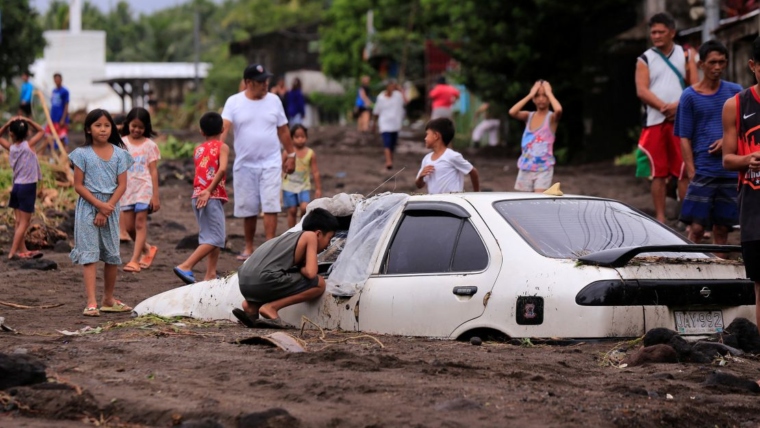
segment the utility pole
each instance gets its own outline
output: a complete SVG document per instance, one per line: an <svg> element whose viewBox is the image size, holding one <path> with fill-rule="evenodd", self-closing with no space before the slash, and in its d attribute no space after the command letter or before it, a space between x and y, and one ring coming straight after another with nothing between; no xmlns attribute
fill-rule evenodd
<svg viewBox="0 0 760 428"><path fill-rule="evenodd" d="M704 6L705 8L705 18L702 31L702 41L703 43L713 38L712 32L720 26L720 0L705 0Z"/></svg>
<svg viewBox="0 0 760 428"><path fill-rule="evenodd" d="M200 88L199 63L200 63L200 14L196 5L194 16L194 49L195 53L194 58L194 72L195 92L199 94Z"/></svg>

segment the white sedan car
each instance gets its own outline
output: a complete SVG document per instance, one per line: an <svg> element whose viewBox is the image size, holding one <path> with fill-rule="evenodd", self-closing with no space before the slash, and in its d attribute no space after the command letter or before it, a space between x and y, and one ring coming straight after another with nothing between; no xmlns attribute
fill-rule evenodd
<svg viewBox="0 0 760 428"><path fill-rule="evenodd" d="M739 247L691 245L680 235L642 213L618 201L582 196L554 196L520 193L461 193L436 195L381 195L358 203L355 214L342 218L352 222L345 245L328 279L328 291L318 301L285 308L280 312L284 321L301 326L302 315L326 328L412 336L459 338L474 334L542 338L582 338L637 337L654 327L665 327L687 335L718 333L736 317L754 318L754 288L739 262L716 258L710 252L736 252ZM227 278L178 288L148 299L135 308L136 314L180 315L208 319L234 319L230 312L242 302L236 275ZM329 285L334 275L344 277L345 268L365 274L361 281ZM363 230L354 224L361 210ZM389 206L382 201L395 197L395 203Z"/></svg>

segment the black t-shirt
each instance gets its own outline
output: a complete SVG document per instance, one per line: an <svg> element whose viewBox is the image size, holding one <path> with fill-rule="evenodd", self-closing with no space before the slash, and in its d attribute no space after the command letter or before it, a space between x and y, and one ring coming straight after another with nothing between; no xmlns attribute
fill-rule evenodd
<svg viewBox="0 0 760 428"><path fill-rule="evenodd" d="M754 152L760 151L760 99L753 86L742 91L737 97L737 133L738 141L737 154L742 155L747 155ZM741 241L760 241L760 171L745 170L739 173L739 201L741 236Z"/></svg>

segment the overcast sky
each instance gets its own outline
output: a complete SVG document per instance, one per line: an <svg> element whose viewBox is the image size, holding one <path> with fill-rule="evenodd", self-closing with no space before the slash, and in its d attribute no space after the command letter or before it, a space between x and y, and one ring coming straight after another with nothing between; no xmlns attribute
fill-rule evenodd
<svg viewBox="0 0 760 428"><path fill-rule="evenodd" d="M179 4L185 3L189 0L129 0L129 3L132 10L138 13L149 13L158 10L178 5ZM109 10L118 3L118 0L90 0L90 3L95 5L105 12ZM32 6L38 9L43 14L47 9L52 0L31 0L30 2Z"/></svg>

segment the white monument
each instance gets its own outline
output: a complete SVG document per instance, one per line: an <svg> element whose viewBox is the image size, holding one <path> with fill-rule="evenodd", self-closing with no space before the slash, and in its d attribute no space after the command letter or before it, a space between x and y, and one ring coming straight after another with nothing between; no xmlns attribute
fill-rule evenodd
<svg viewBox="0 0 760 428"><path fill-rule="evenodd" d="M115 111L121 109L121 99L106 85L93 83L93 81L106 77L106 31L82 31L81 9L83 0L69 0L69 31L45 31L44 36L47 42L42 59L35 62L31 67L35 87L42 90L49 102L50 93L54 89L53 74L60 73L63 79L63 84L70 92L69 112L84 109L102 108Z"/></svg>

